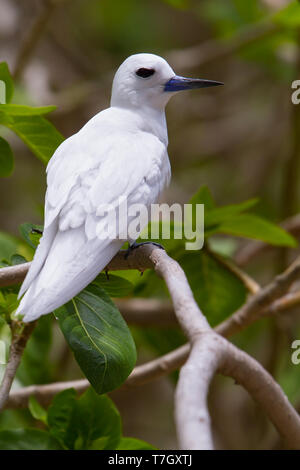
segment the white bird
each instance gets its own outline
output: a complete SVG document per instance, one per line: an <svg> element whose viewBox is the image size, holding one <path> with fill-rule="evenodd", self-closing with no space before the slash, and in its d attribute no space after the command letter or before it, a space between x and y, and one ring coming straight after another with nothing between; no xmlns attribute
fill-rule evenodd
<svg viewBox="0 0 300 470"><path fill-rule="evenodd" d="M99 208L104 204L118 205L120 196L127 198L127 206L140 202L148 207L157 200L170 179L170 165L167 151L168 139L165 112L165 107L171 96L181 90L218 85L222 83L200 79L190 79L177 76L167 62L161 57L151 54L137 54L129 57L121 64L114 77L110 107L94 116L80 131L64 141L55 152L47 167L47 190L45 200L45 214L44 231L27 275L20 289L19 298L24 294L16 313L23 315L23 322L29 322L51 312L67 302L90 283L105 267L123 245L124 239L99 236L99 230L104 229L108 221Z"/></svg>

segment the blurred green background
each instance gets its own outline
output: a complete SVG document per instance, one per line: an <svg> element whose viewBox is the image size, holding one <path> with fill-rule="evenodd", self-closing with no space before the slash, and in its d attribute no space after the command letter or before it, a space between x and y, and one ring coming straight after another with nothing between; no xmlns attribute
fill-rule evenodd
<svg viewBox="0 0 300 470"><path fill-rule="evenodd" d="M109 105L112 78L119 64L129 55L139 52L150 52L164 56L178 74L224 81L225 87L181 94L172 99L167 109L169 136L169 152L173 175L171 184L164 196L163 201L186 203L195 191L204 184L209 187L219 205L235 203L257 196L261 199L255 211L278 223L299 211L300 107L291 103L292 81L300 78L300 8L299 3L282 0L60 0L50 9L32 47L26 42L34 24L44 13L42 1L0 0L0 61L6 61L16 78L15 103L40 106L54 104L58 108L48 117L65 137L72 135L92 116ZM231 381L218 377L212 386L211 407L218 445L222 448L255 448L276 447L276 434L244 391L232 385ZM42 223L42 211L45 188L45 168L18 138L5 129L2 134L11 143L15 156L15 171L11 177L0 179L0 230L19 237L18 226L22 222ZM160 448L177 448L172 414L173 408L174 379L165 378L149 385L111 394L120 410L126 434L144 439ZM238 344L259 359L278 379L294 404L300 399L300 369L290 364L290 342L298 333L297 309L286 317L273 321L266 320L250 328L235 339ZM50 351L44 368L44 375L25 377L26 366L20 374L20 380L25 384L77 378L81 375L58 328L54 326ZM253 260L246 269L260 282L268 282L295 254L280 249ZM162 328L159 340L150 328L145 333L136 333L140 363L155 356L159 348L167 351L173 347ZM12 427L16 424L30 421L29 413L6 411L0 421L1 426ZM230 255L247 242L223 237L217 240L223 251ZM40 321L40 342L45 327L49 319ZM40 348L31 353L38 359Z"/></svg>

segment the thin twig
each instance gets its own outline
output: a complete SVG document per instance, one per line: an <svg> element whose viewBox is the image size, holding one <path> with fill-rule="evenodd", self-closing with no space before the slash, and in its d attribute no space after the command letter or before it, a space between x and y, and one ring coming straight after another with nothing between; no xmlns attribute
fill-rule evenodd
<svg viewBox="0 0 300 470"><path fill-rule="evenodd" d="M251 260L257 257L262 253L270 251L278 248L278 246L271 245L260 241L253 241L255 240L249 242L240 248L237 252L234 257L234 261L239 267L243 267L247 265ZM280 224L283 228L295 237L298 238L300 237L300 215L298 214L294 216L287 219Z"/></svg>
<svg viewBox="0 0 300 470"><path fill-rule="evenodd" d="M288 292L291 286L300 276L300 259L297 259L286 271L276 276L272 282L266 286L262 288L254 295L236 312L230 317L217 326L216 331L223 336L230 336L237 333L257 319L263 314L271 304Z"/></svg>
<svg viewBox="0 0 300 470"><path fill-rule="evenodd" d="M4 375L0 387L0 411L3 409L8 399L9 393L19 365L21 360L24 349L29 338L35 326L35 322L30 323L24 326L21 332L19 331L21 327L19 323L13 322L11 327L12 335L12 339L10 348L9 359L5 369Z"/></svg>
<svg viewBox="0 0 300 470"><path fill-rule="evenodd" d="M44 0L39 14L35 17L33 22L27 33L24 38L20 48L17 56L13 75L16 80L19 79L30 60L45 30L48 23L52 16L55 9L63 0Z"/></svg>
<svg viewBox="0 0 300 470"><path fill-rule="evenodd" d="M252 26L242 31L230 40L222 42L221 41L209 40L199 45L179 50L170 51L166 57L169 63L175 68L189 68L189 69L206 65L216 61L223 60L242 50L246 47L275 34L280 31L281 27L273 22L265 21L257 25Z"/></svg>
<svg viewBox="0 0 300 470"><path fill-rule="evenodd" d="M243 385L263 407L270 418L290 447L300 447L300 420L280 388L272 378L256 361L240 351L211 329L196 303L184 273L178 264L167 255L165 251L148 245L136 250L127 260L131 265L143 270L148 262L158 274L163 277L168 287L178 321L190 340L191 350L188 360L181 371L176 396L176 420L179 439L181 448L197 449L212 448L213 444L206 402L210 381L217 370L240 381ZM300 267L298 259L288 270L276 278L271 284L254 295L247 303L247 308L238 312L238 319L247 324L247 311L252 322L256 308L262 311L285 292L299 275ZM169 361L163 362L160 357L154 365L139 366L138 381L151 379L154 375L158 376L173 367L175 363L177 367L188 357L189 346L184 346L178 351L173 351L169 356ZM134 383L137 371L127 380L127 386ZM226 329L223 324L223 334L229 334L235 329L231 327ZM276 399L276 403L269 401L270 391ZM252 374L237 370L244 367L248 372L252 370ZM122 254L122 265L124 265L124 255Z"/></svg>

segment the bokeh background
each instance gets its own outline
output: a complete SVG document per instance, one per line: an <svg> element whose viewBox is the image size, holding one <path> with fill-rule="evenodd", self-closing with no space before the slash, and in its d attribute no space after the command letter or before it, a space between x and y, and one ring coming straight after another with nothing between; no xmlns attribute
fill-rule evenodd
<svg viewBox="0 0 300 470"><path fill-rule="evenodd" d="M48 117L65 137L72 135L94 114L109 106L111 83L115 70L126 57L136 52L150 52L164 56L178 74L223 81L226 86L181 94L172 99L167 109L169 136L169 152L173 175L171 185L164 195L164 201L185 203L202 184L208 185L218 204L237 203L253 197L261 198L255 211L278 223L299 211L300 106L291 104L292 81L300 78L300 14L276 22L276 13L291 1L283 0L60 0L54 2L27 0L0 0L0 58L8 63L16 82L15 103L39 106L53 104L58 108ZM244 391L219 376L214 382L210 399L217 441L220 448L261 448L277 446L276 433ZM124 434L144 439L160 448L177 448L173 418L173 394L176 377L170 377L141 387L111 394L123 417ZM12 176L0 181L0 231L19 237L18 227L22 222L42 223L42 211L45 189L45 167L14 135L5 130L4 134L11 144L16 158L15 170ZM297 308L285 317L261 322L235 338L236 342L262 362L280 382L292 401L297 404L300 397L300 368L290 364L290 343L297 333ZM78 378L81 374L58 329L54 325L44 377L23 376L23 383L33 383L34 378L40 382ZM247 270L261 283L267 282L296 254L278 249L258 257L247 265ZM171 348L166 329L156 336L150 328L138 341L140 363L156 356L159 350ZM1 426L10 427L30 421L29 412L7 411L0 420ZM235 253L245 241L224 237L217 241L228 254Z"/></svg>

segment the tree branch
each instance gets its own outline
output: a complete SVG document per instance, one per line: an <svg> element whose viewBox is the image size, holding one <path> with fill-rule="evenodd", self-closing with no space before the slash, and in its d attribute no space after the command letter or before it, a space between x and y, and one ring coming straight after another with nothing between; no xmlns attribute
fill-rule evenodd
<svg viewBox="0 0 300 470"><path fill-rule="evenodd" d="M136 368L123 386L131 386L148 381L180 366L186 361L181 370L176 395L176 420L179 440L181 448L196 449L209 449L213 447L209 416L206 402L210 383L216 371L230 376L243 385L265 410L271 420L290 447L300 447L300 420L281 389L263 367L245 353L239 350L211 329L198 307L184 273L178 263L169 257L166 252L150 245L136 249L126 261L121 251L109 265L109 269L144 269L152 266L159 275L164 278L170 293L177 320L189 339L191 349L186 345L161 358ZM231 334L253 321L257 310L261 314L281 296L285 293L300 274L300 262L298 259L290 268L280 275L268 286L255 293L244 306L215 330L225 335ZM48 398L59 389L69 387L72 382L23 389L12 394L9 403L19 406L27 400L30 393L35 393L38 398ZM88 386L87 381L77 381L72 383L81 391ZM237 318L233 323L232 317ZM271 395L275 400L270 400Z"/></svg>
<svg viewBox="0 0 300 470"><path fill-rule="evenodd" d="M178 323L174 314L174 310L170 302L152 298L134 298L126 300L116 300L115 302L127 323L143 326L154 326L159 327L176 326Z"/></svg>
<svg viewBox="0 0 300 470"><path fill-rule="evenodd" d="M216 61L223 60L242 50L246 47L264 39L280 31L281 27L273 22L263 22L257 25L252 26L242 31L230 40L222 42L221 41L209 40L201 44L184 49L171 51L167 54L166 59L175 68L189 68L189 69L206 65Z"/></svg>
<svg viewBox="0 0 300 470"><path fill-rule="evenodd" d="M289 268L282 273L276 276L272 282L265 287L261 289L246 302L237 312L217 326L216 331L223 336L227 336L232 335L240 331L264 314L270 305L275 301L287 293L293 283L299 278L300 272L300 258L298 258Z"/></svg>
<svg viewBox="0 0 300 470"><path fill-rule="evenodd" d="M122 270L135 269L142 271L152 268L153 266L151 262L147 257L142 250L136 249L126 258L124 257L128 250L120 250L117 254L106 267L105 270L108 271ZM29 269L31 262L7 267L0 269L0 287L18 284L23 281Z"/></svg>
<svg viewBox="0 0 300 470"><path fill-rule="evenodd" d="M19 78L27 65L35 49L56 7L60 2L62 0L44 0L42 7L39 14L35 17L31 27L28 31L24 38L18 53L16 60L14 72L14 78L17 79Z"/></svg>
<svg viewBox="0 0 300 470"><path fill-rule="evenodd" d="M179 441L181 449L213 449L213 442L210 426L210 420L206 403L209 386L214 375L217 370L228 375L241 382L244 386L265 410L271 420L289 446L293 448L300 448L300 418L289 402L282 390L267 371L255 360L231 344L212 330L195 301L191 290L184 273L180 266L163 251L146 247L155 270L165 281L169 290L178 321L190 341L191 349L190 355L181 370L176 391L175 406L175 416ZM285 272L276 278L274 282L261 295L261 291L252 297L257 297L262 305L273 300L280 293L287 289L299 274L300 270L300 261L298 260ZM275 399L270 401L270 396Z"/></svg>
<svg viewBox="0 0 300 470"><path fill-rule="evenodd" d="M19 365L21 360L24 349L29 338L35 326L35 322L30 323L24 326L20 333L20 325L18 322L14 322L11 327L12 333L12 339L10 349L9 359L5 369L4 376L1 383L0 388L0 411L2 410L6 403L8 399L9 393Z"/></svg>

